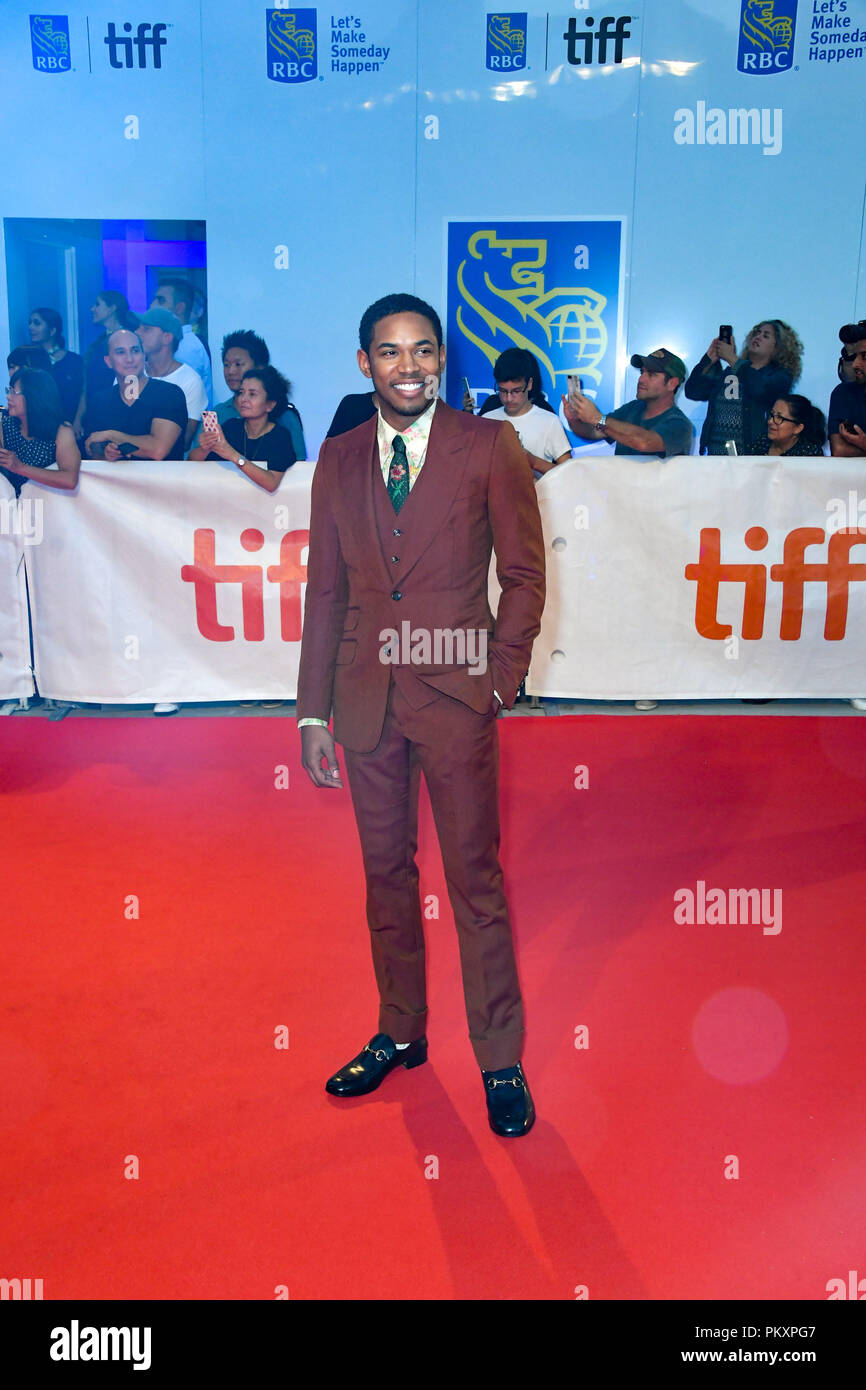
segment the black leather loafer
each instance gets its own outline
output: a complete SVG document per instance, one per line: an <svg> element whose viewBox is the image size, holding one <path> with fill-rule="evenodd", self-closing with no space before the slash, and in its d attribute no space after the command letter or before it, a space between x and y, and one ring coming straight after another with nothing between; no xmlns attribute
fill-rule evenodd
<svg viewBox="0 0 866 1390"><path fill-rule="evenodd" d="M328 1080L325 1088L328 1093L342 1097L353 1097L368 1094L377 1088L392 1070L400 1066L410 1069L426 1062L428 1045L425 1037L411 1043L404 1049L398 1051L394 1041L388 1035L376 1034L361 1052Z"/></svg>
<svg viewBox="0 0 866 1390"><path fill-rule="evenodd" d="M494 1133L503 1137L518 1137L528 1133L535 1121L535 1108L520 1062L512 1067L494 1071L482 1071L490 1126Z"/></svg>

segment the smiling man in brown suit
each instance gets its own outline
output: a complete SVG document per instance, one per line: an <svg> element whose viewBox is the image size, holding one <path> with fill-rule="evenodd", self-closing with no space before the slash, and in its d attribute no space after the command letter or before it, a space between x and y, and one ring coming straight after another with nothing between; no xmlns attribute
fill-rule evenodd
<svg viewBox="0 0 866 1390"><path fill-rule="evenodd" d="M323 446L313 481L308 575L298 698L304 767L317 787L341 787L334 738L343 745L366 873L368 921L380 1000L379 1031L361 1053L327 1081L330 1094L353 1097L373 1091L396 1066L418 1066L427 1059L424 941L415 853L419 770L427 783L459 940L470 1039L483 1075L490 1125L501 1136L525 1135L534 1121L533 1104L520 1063L523 1013L499 858L497 713L512 704L527 669L544 602L544 552L538 507L529 462L512 427L454 411L437 397L445 355L439 318L430 306L410 295L391 295L371 306L361 320L358 365L376 388L376 416ZM486 599L492 547L502 591L495 623ZM333 709L334 737L326 727Z"/></svg>

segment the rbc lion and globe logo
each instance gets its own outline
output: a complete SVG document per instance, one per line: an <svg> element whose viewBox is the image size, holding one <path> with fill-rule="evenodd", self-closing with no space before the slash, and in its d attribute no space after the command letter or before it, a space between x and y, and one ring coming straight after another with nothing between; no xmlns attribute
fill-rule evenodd
<svg viewBox="0 0 866 1390"><path fill-rule="evenodd" d="M486 65L489 70L509 72L523 69L526 65L526 46L527 12L520 13L487 13L486 50Z"/></svg>
<svg viewBox="0 0 866 1390"><path fill-rule="evenodd" d="M70 45L68 16L56 15L30 15L31 48L33 67L39 72L54 73L70 71Z"/></svg>
<svg viewBox="0 0 866 1390"><path fill-rule="evenodd" d="M279 82L297 84L314 80L318 76L317 53L317 31L316 10L312 8L287 10L283 9L266 9L267 48L267 77Z"/></svg>
<svg viewBox="0 0 866 1390"><path fill-rule="evenodd" d="M755 75L770 75L792 68L797 8L797 0L742 0L739 33L737 67L740 72Z"/></svg>

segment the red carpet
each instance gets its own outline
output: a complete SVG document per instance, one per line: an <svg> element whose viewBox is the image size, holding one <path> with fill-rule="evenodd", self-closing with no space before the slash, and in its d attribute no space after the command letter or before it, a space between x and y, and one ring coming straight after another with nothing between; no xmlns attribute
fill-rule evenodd
<svg viewBox="0 0 866 1390"><path fill-rule="evenodd" d="M540 1116L532 1135L509 1143L488 1132L481 1084L465 1034L455 939L429 816L423 815L422 892L442 896L442 920L429 922L430 1065L393 1075L372 1098L345 1103L326 1097L322 1082L375 1031L375 1000L363 914L362 873L348 796L314 791L300 769L294 723L271 718L3 721L4 956L0 1048L0 1277L42 1278L45 1299L272 1299L283 1284L292 1299L572 1299L582 1285L591 1299L826 1299L828 1281L864 1268L864 891L866 887L866 720L847 719L587 716L501 720L504 853L529 1019L525 1064ZM781 890L782 923L677 923L675 893L724 888ZM588 766L588 788L574 789L575 766ZM280 763L290 767L289 789L274 786ZM289 1049L273 1046L279 1027L289 1029ZM134 1154L140 1177L123 1176Z"/></svg>

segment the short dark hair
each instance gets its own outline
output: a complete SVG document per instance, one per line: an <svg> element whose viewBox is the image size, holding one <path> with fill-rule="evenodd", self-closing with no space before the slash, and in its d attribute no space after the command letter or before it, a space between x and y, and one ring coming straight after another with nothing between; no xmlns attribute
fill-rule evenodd
<svg viewBox="0 0 866 1390"><path fill-rule="evenodd" d="M802 438L820 447L826 442L826 429L825 418L821 410L802 394L789 393L776 398L788 406L795 423L803 425Z"/></svg>
<svg viewBox="0 0 866 1390"><path fill-rule="evenodd" d="M173 288L175 301L180 300L185 304L188 318L192 313L196 291L191 281L183 277L170 275L160 275L158 281L158 287L168 285Z"/></svg>
<svg viewBox="0 0 866 1390"><path fill-rule="evenodd" d="M25 400L27 412L27 430L30 436L41 440L54 441L59 428L64 422L64 411L58 388L51 372L22 366L12 375L11 386L19 385Z"/></svg>
<svg viewBox="0 0 866 1390"><path fill-rule="evenodd" d="M242 382L253 378L261 381L267 398L274 401L274 406L268 414L269 420L276 423L288 408L288 395L290 388L290 384L284 376L274 367L269 364L249 369L242 376Z"/></svg>
<svg viewBox="0 0 866 1390"><path fill-rule="evenodd" d="M14 368L21 367L28 367L40 370L51 371L51 360L45 348L39 344L31 344L14 348L7 357L7 366L10 371Z"/></svg>
<svg viewBox="0 0 866 1390"><path fill-rule="evenodd" d="M65 348L65 341L63 335L63 323L60 314L54 309L50 307L37 307L32 312L38 314L48 325L53 332L56 338L59 347Z"/></svg>
<svg viewBox="0 0 866 1390"><path fill-rule="evenodd" d="M842 326L839 331L839 339L842 344L846 345L866 339L866 320L862 320L856 323L850 323Z"/></svg>
<svg viewBox="0 0 866 1390"><path fill-rule="evenodd" d="M495 363L493 369L494 380L498 383L510 380L532 380L532 387L529 394L529 399L534 404L547 400L541 385L540 367L536 358L530 351L514 347L504 350Z"/></svg>
<svg viewBox="0 0 866 1390"><path fill-rule="evenodd" d="M401 313L413 313L428 319L435 331L437 346L441 347L443 340L441 322L437 313L429 304L413 295L405 293L397 293L384 296L368 307L362 316L359 327L360 348L368 353L375 325L384 318Z"/></svg>
<svg viewBox="0 0 866 1390"><path fill-rule="evenodd" d="M252 330L239 330L226 334L223 340L221 352L223 360L228 351L232 348L237 348L246 351L257 366L267 366L270 361L270 354L265 340Z"/></svg>

